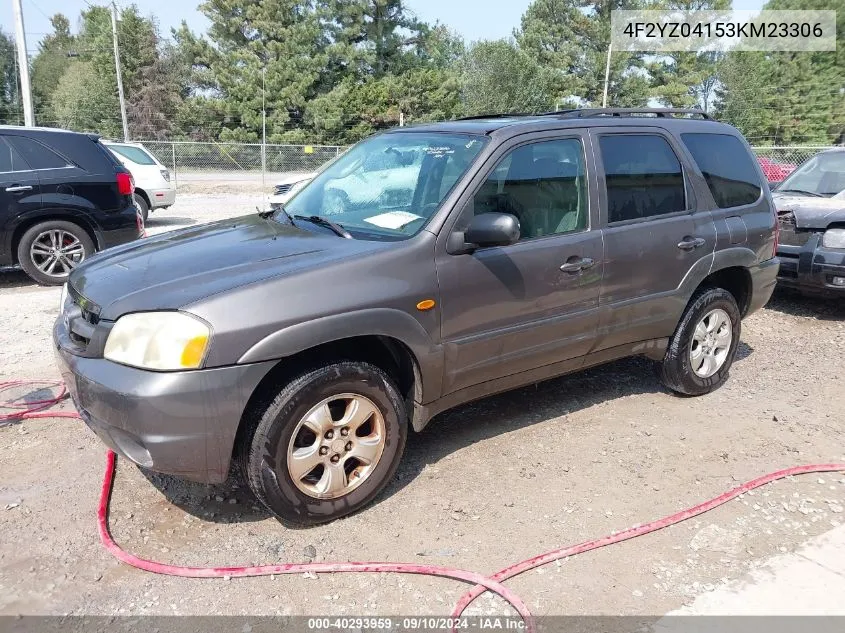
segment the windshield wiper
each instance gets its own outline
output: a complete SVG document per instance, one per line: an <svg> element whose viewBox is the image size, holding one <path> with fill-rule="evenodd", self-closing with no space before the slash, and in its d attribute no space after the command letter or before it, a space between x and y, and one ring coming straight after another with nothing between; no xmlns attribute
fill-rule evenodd
<svg viewBox="0 0 845 633"><path fill-rule="evenodd" d="M353 239L352 235L344 228L340 225L324 217L315 215L308 216L298 215L293 216L297 219L305 220L317 225L326 227L330 229L339 236L348 239Z"/></svg>
<svg viewBox="0 0 845 633"><path fill-rule="evenodd" d="M779 189L775 192L786 192L797 193L807 195L814 197L823 197L823 195L819 193L804 190L796 189Z"/></svg>

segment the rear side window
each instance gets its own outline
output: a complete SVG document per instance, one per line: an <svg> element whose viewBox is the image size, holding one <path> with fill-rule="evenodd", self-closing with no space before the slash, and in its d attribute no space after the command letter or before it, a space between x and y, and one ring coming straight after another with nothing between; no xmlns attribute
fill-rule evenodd
<svg viewBox="0 0 845 633"><path fill-rule="evenodd" d="M752 159L744 145L735 136L724 134L696 133L681 134L683 140L703 175L712 194L719 208L729 208L755 203L759 198L762 191L760 181Z"/></svg>
<svg viewBox="0 0 845 633"><path fill-rule="evenodd" d="M150 155L142 149L134 146L118 145L107 145L106 147L112 151L137 164L144 165L155 165L156 163Z"/></svg>
<svg viewBox="0 0 845 633"><path fill-rule="evenodd" d="M30 169L15 148L10 145L3 137L0 137L0 173L6 172L27 171Z"/></svg>
<svg viewBox="0 0 845 633"><path fill-rule="evenodd" d="M648 218L686 210L686 201L683 172L679 161L668 142L657 134L600 135L599 142L604 167L607 192L609 223Z"/></svg>
<svg viewBox="0 0 845 633"><path fill-rule="evenodd" d="M6 138L19 152L31 169L48 169L61 168L72 166L70 162L51 149L37 141L26 137L16 136L10 136Z"/></svg>

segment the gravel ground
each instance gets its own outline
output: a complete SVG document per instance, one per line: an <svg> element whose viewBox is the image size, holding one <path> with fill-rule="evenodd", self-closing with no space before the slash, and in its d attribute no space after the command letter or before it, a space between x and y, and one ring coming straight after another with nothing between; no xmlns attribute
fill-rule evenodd
<svg viewBox="0 0 845 633"><path fill-rule="evenodd" d="M375 505L354 516L316 529L290 530L269 518L245 489L196 485L144 472L121 461L112 503L112 527L119 544L144 557L182 564L205 565L344 560L383 560L438 564L491 573L519 559L663 516L711 497L747 479L783 467L814 462L844 461L841 414L845 408L845 304L778 293L770 305L744 322L742 346L728 385L713 394L693 399L675 397L662 389L646 359L630 359L480 401L440 415L422 434L412 436L397 477ZM47 419L0 426L0 614L392 614L447 614L464 587L449 580L394 575L312 575L236 580L194 580L155 576L117 564L99 545L95 525L97 498L104 465L104 447L79 421ZM509 582L536 614L663 614L762 564L770 556L791 550L845 520L845 474L803 476L773 484L704 516L654 534L542 568ZM51 357L49 333L60 291L36 287L21 272L0 273L0 378L59 378ZM256 206L248 195L181 195L175 207L151 216L150 233L248 212ZM500 600L482 596L468 613L509 613Z"/></svg>

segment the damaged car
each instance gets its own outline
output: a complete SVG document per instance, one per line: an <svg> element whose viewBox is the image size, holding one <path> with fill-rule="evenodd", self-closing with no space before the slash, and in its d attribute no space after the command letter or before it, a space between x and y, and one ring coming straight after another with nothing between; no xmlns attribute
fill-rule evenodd
<svg viewBox="0 0 845 633"><path fill-rule="evenodd" d="M777 254L781 262L778 278L779 284L813 294L845 296L845 147L823 151L810 159L788 177L772 194L778 212L780 231L780 238Z"/></svg>

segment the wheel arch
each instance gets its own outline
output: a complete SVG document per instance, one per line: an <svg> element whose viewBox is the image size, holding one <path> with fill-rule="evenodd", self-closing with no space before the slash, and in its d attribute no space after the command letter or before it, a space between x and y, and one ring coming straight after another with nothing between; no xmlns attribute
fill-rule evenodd
<svg viewBox="0 0 845 633"><path fill-rule="evenodd" d="M248 446L263 411L271 402L281 388L298 376L320 366L340 361L354 361L370 363L385 372L397 385L406 405L410 423L414 423L417 404L422 398L423 381L419 363L412 350L402 341L394 337L382 335L363 335L334 340L322 343L282 358L268 371L255 388L248 400L238 426L233 447L233 463L237 463L236 454Z"/></svg>
<svg viewBox="0 0 845 633"><path fill-rule="evenodd" d="M42 215L29 216L23 219L15 226L11 233L10 255L14 264L19 264L18 251L18 247L23 236L29 229L38 224L53 221L62 221L71 223L76 225L83 229L93 242L98 251L101 247L101 241L93 225L88 219L76 214L56 212L52 212Z"/></svg>
<svg viewBox="0 0 845 633"><path fill-rule="evenodd" d="M134 192L142 197L147 204L148 210L152 211L152 204L149 196L146 191L142 188L135 186Z"/></svg>

